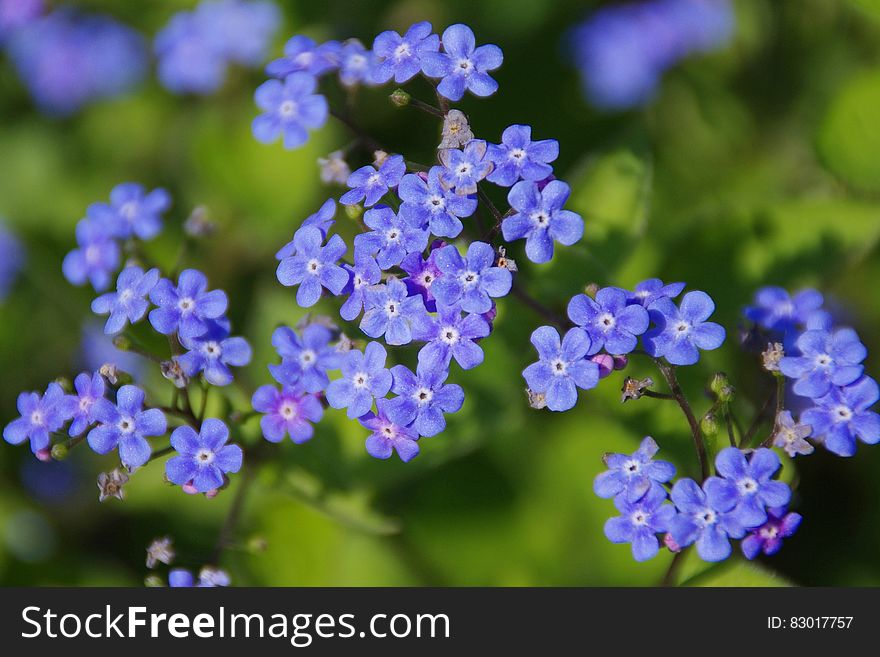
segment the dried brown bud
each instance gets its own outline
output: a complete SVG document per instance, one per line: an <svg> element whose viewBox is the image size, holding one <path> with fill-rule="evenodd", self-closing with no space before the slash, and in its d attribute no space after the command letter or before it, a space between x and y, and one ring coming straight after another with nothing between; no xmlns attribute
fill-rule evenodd
<svg viewBox="0 0 880 657"><path fill-rule="evenodd" d="M647 377L643 379L636 379L632 377L626 377L621 390L622 394L621 399L621 404L629 400L636 400L644 396L645 392L655 384L651 377Z"/></svg>
<svg viewBox="0 0 880 657"><path fill-rule="evenodd" d="M536 392L530 389L525 390L528 400L529 406L534 409L542 409L546 407L546 398L545 393Z"/></svg>
<svg viewBox="0 0 880 657"><path fill-rule="evenodd" d="M125 495L124 490L124 486L129 480L129 476L118 469L115 469L109 473L100 473L97 479L97 483L99 490L99 501L103 502L109 497L114 497L122 501Z"/></svg>
<svg viewBox="0 0 880 657"><path fill-rule="evenodd" d="M784 349L782 343L775 342L768 345L761 355L762 365L764 369L770 372L779 372L779 362L785 355Z"/></svg>

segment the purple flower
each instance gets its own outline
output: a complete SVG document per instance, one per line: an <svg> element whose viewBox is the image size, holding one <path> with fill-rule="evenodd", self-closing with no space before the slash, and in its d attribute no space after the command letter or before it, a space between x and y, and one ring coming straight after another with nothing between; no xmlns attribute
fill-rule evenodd
<svg viewBox="0 0 880 657"><path fill-rule="evenodd" d="M805 325L815 313L821 310L824 300L822 294L812 289L805 289L792 296L783 288L770 286L762 288L756 293L754 305L746 308L745 316L767 330L781 332L787 332L801 325Z"/></svg>
<svg viewBox="0 0 880 657"><path fill-rule="evenodd" d="M557 159L559 152L558 140L551 139L531 141L531 127L526 125L512 125L505 129L499 145L489 144L487 158L494 163L494 168L488 177L489 181L501 186L510 187L520 179L537 182L546 179L552 174L553 170L549 163Z"/></svg>
<svg viewBox="0 0 880 657"><path fill-rule="evenodd" d="M146 272L138 267L127 267L118 275L116 292L106 293L93 300L90 308L97 314L110 314L103 331L107 334L115 334L122 330L128 322L135 323L141 320L146 314L149 304L146 298L158 282L159 278L159 270L154 268Z"/></svg>
<svg viewBox="0 0 880 657"><path fill-rule="evenodd" d="M26 258L24 248L19 240L3 226L4 222L0 221L0 305L5 300L16 280L24 264Z"/></svg>
<svg viewBox="0 0 880 657"><path fill-rule="evenodd" d="M478 314L488 312L492 306L491 298L503 297L509 293L512 285L512 274L505 268L495 266L495 251L489 244L476 241L469 245L466 258L462 258L457 248L453 244L435 250L435 263L443 275L432 284L432 292L437 302L446 305L460 304L463 311Z"/></svg>
<svg viewBox="0 0 880 657"><path fill-rule="evenodd" d="M583 235L584 225L583 220L578 214L562 208L570 194L570 187L565 183L554 179L541 190L536 183L529 181L522 181L515 184L508 193L508 202L517 213L504 219L502 223L503 236L506 242L526 238L526 256L535 263L546 263L553 257L555 241L568 247L580 240Z"/></svg>
<svg viewBox="0 0 880 657"><path fill-rule="evenodd" d="M538 353L540 359L526 368L522 373L531 391L545 394L547 407L553 411L565 411L573 408L577 401L577 387L587 390L595 387L599 380L599 369L596 363L585 358L591 347L591 341L587 332L579 328L571 328L560 342L560 335L554 327L543 326L536 329L531 336L531 341Z"/></svg>
<svg viewBox="0 0 880 657"><path fill-rule="evenodd" d="M336 212L336 203L334 199L328 199L317 212L309 216L302 222L301 227L312 226L319 229L322 235L322 239L326 239L330 229L335 223L334 217ZM277 252L275 257L279 261L292 256L296 253L296 244L293 239Z"/></svg>
<svg viewBox="0 0 880 657"><path fill-rule="evenodd" d="M7 36L11 34L16 30L32 22L40 17L45 12L45 4L44 0L0 0L0 44L4 41Z"/></svg>
<svg viewBox="0 0 880 657"><path fill-rule="evenodd" d="M449 188L454 188L456 194L461 195L477 194L477 184L491 172L493 165L486 157L488 145L484 140L474 139L465 145L463 149L444 149L439 151L439 159L444 168L439 174L441 183Z"/></svg>
<svg viewBox="0 0 880 657"><path fill-rule="evenodd" d="M675 515L675 508L670 504L666 504L666 492L661 486L650 487L648 492L636 501L630 501L624 496L619 496L614 499L615 506L621 515L607 520L604 527L604 533L611 543L631 543L632 555L636 561L641 562L652 558L658 553L660 545L656 534L668 531L671 522Z"/></svg>
<svg viewBox="0 0 880 657"><path fill-rule="evenodd" d="M88 444L96 453L105 454L118 447L120 459L123 465L131 471L145 464L151 456L151 449L146 437L164 435L167 428L166 418L160 410L156 409L143 410L145 392L134 385L125 385L118 390L115 405L105 398L97 399L92 408L92 418L100 424L90 431L87 437Z"/></svg>
<svg viewBox="0 0 880 657"><path fill-rule="evenodd" d="M392 374L385 366L387 352L378 342L368 342L364 353L354 348L341 357L341 368L342 378L332 381L326 390L326 397L330 406L336 409L347 408L347 416L351 419L359 418L371 410L374 398L384 398L392 386Z"/></svg>
<svg viewBox="0 0 880 657"><path fill-rule="evenodd" d="M78 248L68 253L64 259L62 268L65 278L74 285L82 285L89 281L97 292L104 289L109 285L112 273L116 271L120 263L120 248L108 233L107 228L100 223L90 219L83 219L76 225L76 236Z"/></svg>
<svg viewBox="0 0 880 657"><path fill-rule="evenodd" d="M742 540L741 545L742 550L747 559L753 559L761 553L770 556L778 552L782 546L783 539L791 537L797 530L802 520L802 516L794 512L787 512L784 507L777 509L768 509L768 518L764 524L751 532Z"/></svg>
<svg viewBox="0 0 880 657"><path fill-rule="evenodd" d="M665 461L654 461L653 458L660 449L652 437L645 437L636 451L631 455L612 453L606 453L603 459L608 470L597 475L593 484L593 489L596 495L602 498L610 498L620 496L631 504L645 496L651 488L669 481L675 476L676 469L673 464Z"/></svg>
<svg viewBox="0 0 880 657"><path fill-rule="evenodd" d="M634 291L628 294L627 302L630 304L639 304L648 309L656 300L663 298L676 298L683 290L686 284L681 282L668 284L664 284L662 280L657 278L651 278L637 284Z"/></svg>
<svg viewBox="0 0 880 657"><path fill-rule="evenodd" d="M162 278L150 291L150 299L157 307L149 313L149 321L159 333L169 335L176 332L182 337L197 337L207 332L210 327L209 320L214 320L223 316L227 308L228 301L225 292L218 290L207 291L208 280L202 272L192 269L186 269L181 272L178 278L178 284L176 288L170 280Z"/></svg>
<svg viewBox="0 0 880 657"><path fill-rule="evenodd" d="M311 38L303 35L295 35L288 40L284 48L284 56L269 63L266 67L266 74L275 78L284 79L297 72L302 72L314 77L318 77L337 68L340 60L341 44L332 41L319 45Z"/></svg>
<svg viewBox="0 0 880 657"><path fill-rule="evenodd" d="M842 328L832 332L821 330L807 330L797 338L795 345L801 356L785 356L779 362L779 369L785 376L796 380L793 386L793 393L815 399L828 393L832 386L844 386L854 382L862 375L864 369L861 363L867 356L867 351L855 331L849 328Z"/></svg>
<svg viewBox="0 0 880 657"><path fill-rule="evenodd" d="M242 466L243 453L240 446L232 444L226 444L229 438L229 429L221 420L214 418L207 418L202 423L198 433L188 425L178 427L172 432L170 440L172 448L179 454L167 460L165 470L168 480L180 486L191 485L197 492L204 493L220 488L225 483L225 474L238 472Z"/></svg>
<svg viewBox="0 0 880 657"><path fill-rule="evenodd" d="M233 375L228 366L243 367L251 361L252 351L249 344L243 337L228 337L229 331L225 326L215 323L206 333L196 338L181 337L181 342L188 352L176 358L187 377L194 377L201 373L209 384L220 386L229 385L233 380Z"/></svg>
<svg viewBox="0 0 880 657"><path fill-rule="evenodd" d="M568 307L568 317L576 324L588 332L592 342L589 355L596 354L603 346L609 354L617 355L630 353L635 349L638 341L637 336L642 335L647 330L649 323L648 311L640 305L627 305L627 291L614 287L606 287L599 290L593 299L584 294L575 295L570 301Z"/></svg>
<svg viewBox="0 0 880 657"><path fill-rule="evenodd" d="M376 399L377 413L370 412L358 420L361 424L372 432L366 440L366 450L373 457L379 459L388 459L395 450L402 462L408 462L419 454L418 440L419 436L415 429L394 423L387 415L388 399Z"/></svg>
<svg viewBox="0 0 880 657"><path fill-rule="evenodd" d="M403 36L394 31L384 31L374 39L373 50L375 57L371 72L371 80L376 83L384 83L393 78L398 85L410 80L421 71L425 57L439 49L439 37L432 33L432 24L425 21L412 25Z"/></svg>
<svg viewBox="0 0 880 657"><path fill-rule="evenodd" d="M352 87L362 83L369 83L372 54L366 50L361 42L356 39L348 39L342 46L339 56L339 77L341 84L347 87Z"/></svg>
<svg viewBox="0 0 880 657"><path fill-rule="evenodd" d="M463 228L460 218L472 216L477 207L477 199L458 194L442 182L443 167L435 166L429 170L426 180L419 174L408 174L403 177L398 188L398 194L403 202L400 208L400 216L412 226L421 229L427 228L434 236L456 238Z"/></svg>
<svg viewBox="0 0 880 657"><path fill-rule="evenodd" d="M459 385L453 384L443 385L448 376L448 371L443 369L418 367L415 375L404 365L397 365L391 369L394 381L392 391L398 396L390 400L386 405L386 412L389 419L401 426L411 426L420 436L431 437L441 433L446 427L445 413L454 413L460 410L464 401L464 391Z"/></svg>
<svg viewBox="0 0 880 657"><path fill-rule="evenodd" d="M226 75L226 61L208 35L205 26L196 12L179 12L172 17L166 26L161 29L156 36L153 45L158 64L158 79L164 87L174 93L189 93L205 95L215 92L224 82Z"/></svg>
<svg viewBox="0 0 880 657"><path fill-rule="evenodd" d="M251 67L259 66L265 61L274 36L281 22L281 13L277 5L272 1L234 0L215 0L208 2L203 2L194 10L202 24L204 32L203 36L210 42L218 54L225 59Z"/></svg>
<svg viewBox="0 0 880 657"><path fill-rule="evenodd" d="M354 238L355 251L361 254L375 255L379 266L384 270L400 264L407 254L421 252L427 247L429 234L426 230L413 227L405 221L390 208L384 205L379 205L365 212L363 221L372 231L359 234Z"/></svg>
<svg viewBox="0 0 880 657"><path fill-rule="evenodd" d="M374 205L387 193L389 189L398 186L406 171L406 166L402 155L390 155L381 165L378 170L374 166L366 165L352 172L347 181L347 185L351 189L340 198L340 202L345 205L354 205L363 201L364 207L370 207Z"/></svg>
<svg viewBox="0 0 880 657"><path fill-rule="evenodd" d="M255 102L263 112L253 120L252 131L255 138L262 143L272 143L282 136L285 149L295 149L308 141L308 130L316 130L325 123L328 113L328 105L325 97L315 93L317 82L315 78L307 73L292 73L282 81L276 80L269 80L260 85L255 92Z"/></svg>
<svg viewBox="0 0 880 657"><path fill-rule="evenodd" d="M718 453L715 463L717 473L735 486L727 492L734 498L735 506L733 513L741 525L748 528L762 525L767 519L766 508L785 506L790 502L791 490L785 483L771 480L782 467L778 456L770 449L760 448L752 452L748 460L742 451L734 447L728 447Z"/></svg>
<svg viewBox="0 0 880 657"><path fill-rule="evenodd" d="M813 446L804 439L812 435L812 426L795 422L790 411L784 410L778 414L775 424L776 428L773 445L782 448L788 456L793 458L797 455L810 455L814 450Z"/></svg>
<svg viewBox="0 0 880 657"><path fill-rule="evenodd" d="M103 378L97 371L92 374L81 373L74 380L76 395L72 396L72 422L69 428L69 436L77 436L84 432L93 421L92 408L96 401L103 398L105 393L105 383Z"/></svg>
<svg viewBox="0 0 880 657"><path fill-rule="evenodd" d="M358 317L365 305L367 291L370 286L378 284L381 280L382 273L373 256L359 251L355 253L355 266L344 265L350 276L347 286L343 289L342 294L349 294L348 298L340 308L340 316L347 321L352 321Z"/></svg>
<svg viewBox="0 0 880 657"><path fill-rule="evenodd" d="M706 321L715 309L715 304L707 294L701 291L691 291L684 296L679 308L669 298L662 298L654 302L649 312L651 320L657 325L645 335L644 342L646 349L652 357L665 357L668 362L675 365L691 365L699 360L699 350L712 350L718 348L724 341L726 333L723 327L716 323Z"/></svg>
<svg viewBox="0 0 880 657"><path fill-rule="evenodd" d="M265 415L261 418L260 426L265 439L271 442L280 442L287 433L295 444L305 443L312 438L314 431L312 423L319 422L323 414L323 408L316 395L303 392L299 386L285 386L279 391L275 386L265 385L257 389L252 398L253 409Z"/></svg>
<svg viewBox="0 0 880 657"><path fill-rule="evenodd" d="M430 312L436 312L435 300L431 290L433 284L439 277L441 273L435 262L436 247L434 248L427 259L423 259L421 253L410 253L400 264L400 268L409 275L403 280L407 288L409 295L418 295L422 296L426 309Z"/></svg>
<svg viewBox="0 0 880 657"><path fill-rule="evenodd" d="M36 392L22 393L17 398L17 408L21 417L13 421L4 428L3 437L9 444L18 445L29 438L31 450L35 454L50 447L50 434L59 430L75 411L75 398L65 395L60 385L52 382L42 396Z"/></svg>
<svg viewBox="0 0 880 657"><path fill-rule="evenodd" d="M458 24L447 27L442 36L443 52L427 52L422 59L422 71L428 76L434 78L442 78L437 88L438 92L447 99L457 101L462 98L466 89L475 95L481 97L489 96L497 90L498 84L487 72L499 68L504 58L501 49L494 45L484 45L476 47L473 31L467 25Z"/></svg>
<svg viewBox="0 0 880 657"><path fill-rule="evenodd" d="M717 477L709 477L702 488L691 479L679 479L671 491L671 498L679 512L669 523L669 530L675 542L683 548L695 542L698 555L705 561L712 562L722 561L730 556L731 548L728 538L741 538L746 531L732 512L736 504L736 495L731 493L733 484Z"/></svg>
<svg viewBox="0 0 880 657"><path fill-rule="evenodd" d="M164 188L158 188L147 193L142 185L134 183L123 183L115 187L110 193L110 203L94 203L88 209L88 216L106 226L109 234L116 238L125 239L135 236L143 240L150 240L162 231L162 214L167 211L171 204L170 194Z"/></svg>
<svg viewBox="0 0 880 657"><path fill-rule="evenodd" d="M323 237L320 229L313 225L300 227L294 235L293 241L294 251L292 255L283 258L277 268L276 275L280 283L285 286L299 286L296 296L297 304L301 307L310 307L320 300L322 287L327 289L332 295L339 295L348 282L348 272L336 263L342 258L348 248L340 235L333 235L322 247Z"/></svg>
<svg viewBox="0 0 880 657"><path fill-rule="evenodd" d="M840 388L833 387L828 394L816 400L815 406L804 411L800 417L801 422L812 426L813 440L821 441L828 450L841 456L851 456L855 454L857 438L868 445L880 442L880 415L869 410L880 398L880 391L876 381L868 377L863 377L850 385Z"/></svg>
<svg viewBox="0 0 880 657"><path fill-rule="evenodd" d="M489 325L481 315L469 314L462 317L460 305L439 306L436 315L422 314L413 323L412 330L413 340L428 342L418 353L418 365L427 369L447 369L453 357L462 369L471 369L482 363L484 356L482 349L474 341L488 336L491 330Z"/></svg>
<svg viewBox="0 0 880 657"><path fill-rule="evenodd" d="M320 324L310 324L302 330L302 337L289 327L281 326L273 332L272 343L282 360L282 365L269 365L272 375L278 382L288 386L299 385L308 392L316 393L325 389L329 382L327 370L338 369L341 355L330 343L332 334L330 330Z"/></svg>
<svg viewBox="0 0 880 657"><path fill-rule="evenodd" d="M406 286L398 278L390 277L386 283L367 288L365 296L365 312L360 324L361 330L371 338L378 338L384 335L385 342L390 345L402 345L410 343L413 339L411 325L425 313L422 297L418 295L409 296Z"/></svg>

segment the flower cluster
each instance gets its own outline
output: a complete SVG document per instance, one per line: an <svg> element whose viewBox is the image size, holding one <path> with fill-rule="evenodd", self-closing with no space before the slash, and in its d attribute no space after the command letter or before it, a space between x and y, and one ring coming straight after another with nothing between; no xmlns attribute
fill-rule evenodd
<svg viewBox="0 0 880 657"><path fill-rule="evenodd" d="M812 453L813 447L807 439L840 456L855 455L858 440L868 445L880 443L880 415L870 410L880 398L877 381L864 374L863 362L868 352L852 328L836 325L833 315L824 307L824 298L817 290L806 289L792 296L783 288L767 287L758 291L753 305L745 309L745 314L761 333L761 340L765 353L772 352L770 363L765 356L765 367L787 380L796 399L791 400L793 409L800 414L796 422L790 410L782 410L777 417L773 444L783 449L791 456Z"/></svg>
<svg viewBox="0 0 880 657"><path fill-rule="evenodd" d="M715 462L716 476L709 477L701 485L689 478L681 478L667 491L666 487L675 475L675 468L671 463L653 460L659 448L653 438L647 437L633 455L606 454L605 461L608 470L598 475L594 482L594 491L599 497L612 498L620 515L609 519L605 525L605 535L612 543L630 543L634 559L640 562L654 557L660 549L659 536L663 536L663 544L675 552L694 544L701 559L711 562L722 561L731 555L730 539L742 539L743 553L751 560L760 552L771 554L779 549L782 539L794 534L801 516L785 511L792 494L787 484L773 479L783 466L773 450L763 448L747 453L735 447L729 447L719 452Z"/></svg>
<svg viewBox="0 0 880 657"><path fill-rule="evenodd" d="M167 586L174 588L179 587L187 588L194 587L225 587L230 585L231 579L225 571L213 566L203 566L200 570L197 577L188 569L178 567L169 569L167 577ZM170 537L166 536L152 540L146 551L146 567L154 570L159 564L172 565L177 555ZM146 579L147 586L157 587L166 585L162 579L155 575L149 575Z"/></svg>
<svg viewBox="0 0 880 657"><path fill-rule="evenodd" d="M130 28L106 16L81 14L68 9L59 9L43 17L35 18L36 10L32 1L13 0L12 5L20 3L23 13L13 25L7 39L0 34L22 81L41 110L54 115L69 115L89 103L121 95L136 86L147 75L148 57L146 44L142 36Z"/></svg>
<svg viewBox="0 0 880 657"><path fill-rule="evenodd" d="M707 52L723 46L730 38L734 25L733 9L729 0L648 0L643 2L603 7L574 29L570 37L573 57L582 77L584 93L594 105L605 110L625 109L644 104L653 97L665 71L692 53Z"/></svg>
<svg viewBox="0 0 880 657"><path fill-rule="evenodd" d="M269 47L280 23L281 16L278 7L268 0L203 0L194 10L176 13L154 39L154 49L158 62L158 77L163 86L176 93L210 94L217 90L224 82L229 64L237 64L248 67L258 67L267 57Z"/></svg>
<svg viewBox="0 0 880 657"><path fill-rule="evenodd" d="M6 299L24 264L25 254L22 244L3 224L0 219L0 305Z"/></svg>
<svg viewBox="0 0 880 657"><path fill-rule="evenodd" d="M568 318L573 324L561 339L556 327L541 326L532 333L531 339L540 359L523 370L531 398L541 399L541 404L554 411L567 411L577 403L577 388L590 389L612 371L627 366L625 356L636 350L640 340L644 353L656 359L661 358L673 365L691 365L699 361L700 350L712 350L720 347L726 337L723 327L709 320L715 309L713 300L703 291L692 291L685 294L678 305L673 300L684 291L684 283L664 284L658 279L649 279L637 285L633 292L612 286L598 289L593 296L578 293L568 303Z"/></svg>

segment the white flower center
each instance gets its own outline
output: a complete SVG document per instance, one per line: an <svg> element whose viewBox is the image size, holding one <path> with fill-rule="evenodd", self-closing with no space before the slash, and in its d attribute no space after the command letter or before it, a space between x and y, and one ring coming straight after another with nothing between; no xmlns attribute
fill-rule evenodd
<svg viewBox="0 0 880 657"><path fill-rule="evenodd" d="M196 453L195 458L199 465L209 465L214 461L215 457L215 453L209 449L203 448Z"/></svg>
<svg viewBox="0 0 880 657"><path fill-rule="evenodd" d="M467 58L463 58L457 61L457 69L459 73L465 74L469 74L473 69L473 65L471 61Z"/></svg>
<svg viewBox="0 0 880 657"><path fill-rule="evenodd" d="M549 223L550 219L549 215L542 210L533 213L529 216L532 222L537 228L543 229L547 227Z"/></svg>
<svg viewBox="0 0 880 657"><path fill-rule="evenodd" d="M219 343L215 341L208 341L203 344L203 352L207 357L212 358L216 358L220 356L222 352L222 350Z"/></svg>
<svg viewBox="0 0 880 657"><path fill-rule="evenodd" d="M424 387L420 387L413 395L414 399L421 405L428 404L432 400L434 393L431 389Z"/></svg>
<svg viewBox="0 0 880 657"><path fill-rule="evenodd" d="M737 482L737 487L741 494L746 495L752 495L756 493L758 489L758 484L753 478L747 477L742 479Z"/></svg>
<svg viewBox="0 0 880 657"><path fill-rule="evenodd" d="M295 404L289 401L286 401L279 406L278 412L282 417L288 420L295 418L297 414L297 410Z"/></svg>
<svg viewBox="0 0 880 657"><path fill-rule="evenodd" d="M399 229L395 228L390 228L386 233L386 240L390 243L395 243L399 241L400 237L400 233Z"/></svg>
<svg viewBox="0 0 880 657"><path fill-rule="evenodd" d="M85 413L89 411L94 402L94 399L87 397L82 397L79 402L79 407L80 411Z"/></svg>
<svg viewBox="0 0 880 657"><path fill-rule="evenodd" d="M311 367L316 360L316 352L310 349L306 349L300 353L299 358L301 364L303 368Z"/></svg>
<svg viewBox="0 0 880 657"><path fill-rule="evenodd" d="M435 279L434 275L430 271L426 271L422 273L420 278L422 286L426 288L430 288L431 284Z"/></svg>
<svg viewBox="0 0 880 657"><path fill-rule="evenodd" d="M118 428L122 433L129 434L133 432L135 428L135 423L134 419L129 416L125 416L120 419L118 424Z"/></svg>
<svg viewBox="0 0 880 657"><path fill-rule="evenodd" d="M616 320L614 316L610 313L602 313L597 320L598 327L602 330L605 331L611 330L616 325Z"/></svg>
<svg viewBox="0 0 880 657"><path fill-rule="evenodd" d="M295 56L294 61L297 65L303 68L309 67L314 58L314 53L310 51L305 51Z"/></svg>
<svg viewBox="0 0 880 657"><path fill-rule="evenodd" d="M445 199L441 196L436 194L429 197L428 205L430 210L437 212L441 211L445 209Z"/></svg>
<svg viewBox="0 0 880 657"><path fill-rule="evenodd" d="M830 355L824 353L819 355L815 357L815 362L818 367L825 368L829 367L833 362L833 360Z"/></svg>
<svg viewBox="0 0 880 657"><path fill-rule="evenodd" d="M36 410L31 413L30 417L32 425L39 425L43 424L44 419L41 411Z"/></svg>
<svg viewBox="0 0 880 657"><path fill-rule="evenodd" d="M178 300L178 306L179 310L183 313L187 313L191 311L195 305L194 299L187 297Z"/></svg>
<svg viewBox="0 0 880 657"><path fill-rule="evenodd" d="M134 295L133 291L129 287L120 292L118 300L121 302L125 302L131 299Z"/></svg>
<svg viewBox="0 0 880 657"><path fill-rule="evenodd" d="M478 284L479 280L479 274L473 271L466 271L460 276L460 280L466 290L474 287Z"/></svg>
<svg viewBox="0 0 880 657"><path fill-rule="evenodd" d="M348 67L359 70L365 68L367 63L367 58L360 54L355 54L350 56L348 63Z"/></svg>
<svg viewBox="0 0 880 657"><path fill-rule="evenodd" d="M714 510L708 508L698 512L695 516L698 522L702 523L703 526L709 526L715 524L717 521L717 515Z"/></svg>
<svg viewBox="0 0 880 657"><path fill-rule="evenodd" d="M397 317L399 314L399 306L395 300L388 300L385 305L385 311L388 317L391 318Z"/></svg>
<svg viewBox="0 0 880 657"><path fill-rule="evenodd" d="M366 373L362 372L357 372L354 376L352 380L355 387L359 389L362 389L367 387L369 381L369 377Z"/></svg>
<svg viewBox="0 0 880 657"><path fill-rule="evenodd" d="M399 60L410 55L411 51L409 45L404 42L397 46L394 51L394 57Z"/></svg>
<svg viewBox="0 0 880 657"><path fill-rule="evenodd" d="M120 214L125 220L130 221L134 219L137 213L138 206L136 202L130 201L122 205L119 211Z"/></svg>
<svg viewBox="0 0 880 657"><path fill-rule="evenodd" d="M355 275L354 278L354 287L356 288L360 288L365 287L366 283L360 275Z"/></svg>
<svg viewBox="0 0 880 657"><path fill-rule="evenodd" d="M462 163L457 167L457 172L460 177L467 177L470 173L472 168L470 164L466 163Z"/></svg>
<svg viewBox="0 0 880 657"><path fill-rule="evenodd" d="M563 376L567 374L567 364L562 358L558 358L551 361L551 367L552 373L556 376Z"/></svg>
<svg viewBox="0 0 880 657"><path fill-rule="evenodd" d="M853 413L851 409L847 406L841 405L836 408L834 412L834 417L837 422L847 422L852 419Z"/></svg>
<svg viewBox="0 0 880 657"><path fill-rule="evenodd" d="M321 264L319 260L315 258L312 259L307 262L307 270L310 274L314 275L318 273L321 268Z"/></svg>
<svg viewBox="0 0 880 657"><path fill-rule="evenodd" d="M632 514L631 519L632 523L637 526L642 526L647 525L648 521L650 517L647 513L641 510L637 510Z"/></svg>
<svg viewBox="0 0 880 657"><path fill-rule="evenodd" d="M686 321L682 320L676 323L674 328L676 336L684 336L689 333L691 328L691 324Z"/></svg>
<svg viewBox="0 0 880 657"><path fill-rule="evenodd" d="M455 345L459 341L460 335L459 330L452 326L448 326L441 329L440 334L441 340L447 344L451 345Z"/></svg>
<svg viewBox="0 0 880 657"><path fill-rule="evenodd" d="M518 163L525 159L526 153L524 149L520 148L515 148L510 151L509 156L510 158Z"/></svg>
<svg viewBox="0 0 880 657"><path fill-rule="evenodd" d="M91 245L86 248L85 253L85 258L88 264L97 264L100 260L100 250L98 246L94 245Z"/></svg>
<svg viewBox="0 0 880 657"><path fill-rule="evenodd" d="M278 111L280 116L285 119L289 119L294 117L297 114L298 106L296 102L292 100L284 100L280 105Z"/></svg>
<svg viewBox="0 0 880 657"><path fill-rule="evenodd" d="M631 459L624 463L623 468L624 473L631 476L639 473L641 469L641 465L636 459Z"/></svg>
<svg viewBox="0 0 880 657"><path fill-rule="evenodd" d="M777 537L779 532L778 528L772 524L767 526L763 527L759 530L759 534L761 538L768 539L773 539Z"/></svg>

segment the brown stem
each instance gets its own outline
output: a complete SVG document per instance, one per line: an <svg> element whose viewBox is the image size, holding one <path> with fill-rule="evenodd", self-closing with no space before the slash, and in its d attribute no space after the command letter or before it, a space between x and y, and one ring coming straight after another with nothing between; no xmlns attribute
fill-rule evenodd
<svg viewBox="0 0 880 657"><path fill-rule="evenodd" d="M708 461L704 439L697 420L690 405L681 388L676 375L674 367L665 363L660 358L652 358L666 381L675 399L678 403L684 414L690 427L703 481L709 477Z"/></svg>
<svg viewBox="0 0 880 657"><path fill-rule="evenodd" d="M537 313L563 330L567 327L569 323L563 316L542 304L526 293L515 281L511 289L511 294Z"/></svg>
<svg viewBox="0 0 880 657"><path fill-rule="evenodd" d="M767 448L772 446L774 439L779 427L779 415L784 410L785 398L785 380L783 376L777 374L776 399L776 406L773 424L770 434L760 445Z"/></svg>
<svg viewBox="0 0 880 657"><path fill-rule="evenodd" d="M670 587L675 585L675 578L682 563L685 551L681 550L675 553L660 583L660 587Z"/></svg>
<svg viewBox="0 0 880 657"><path fill-rule="evenodd" d="M748 446L762 423L777 394L775 390L769 395L755 416L747 431L742 435L739 446L742 447Z"/></svg>
<svg viewBox="0 0 880 657"><path fill-rule="evenodd" d="M335 110L331 109L329 113L358 137L361 142L369 149L373 151L380 150L384 150L381 144L368 134L355 122L347 116Z"/></svg>

